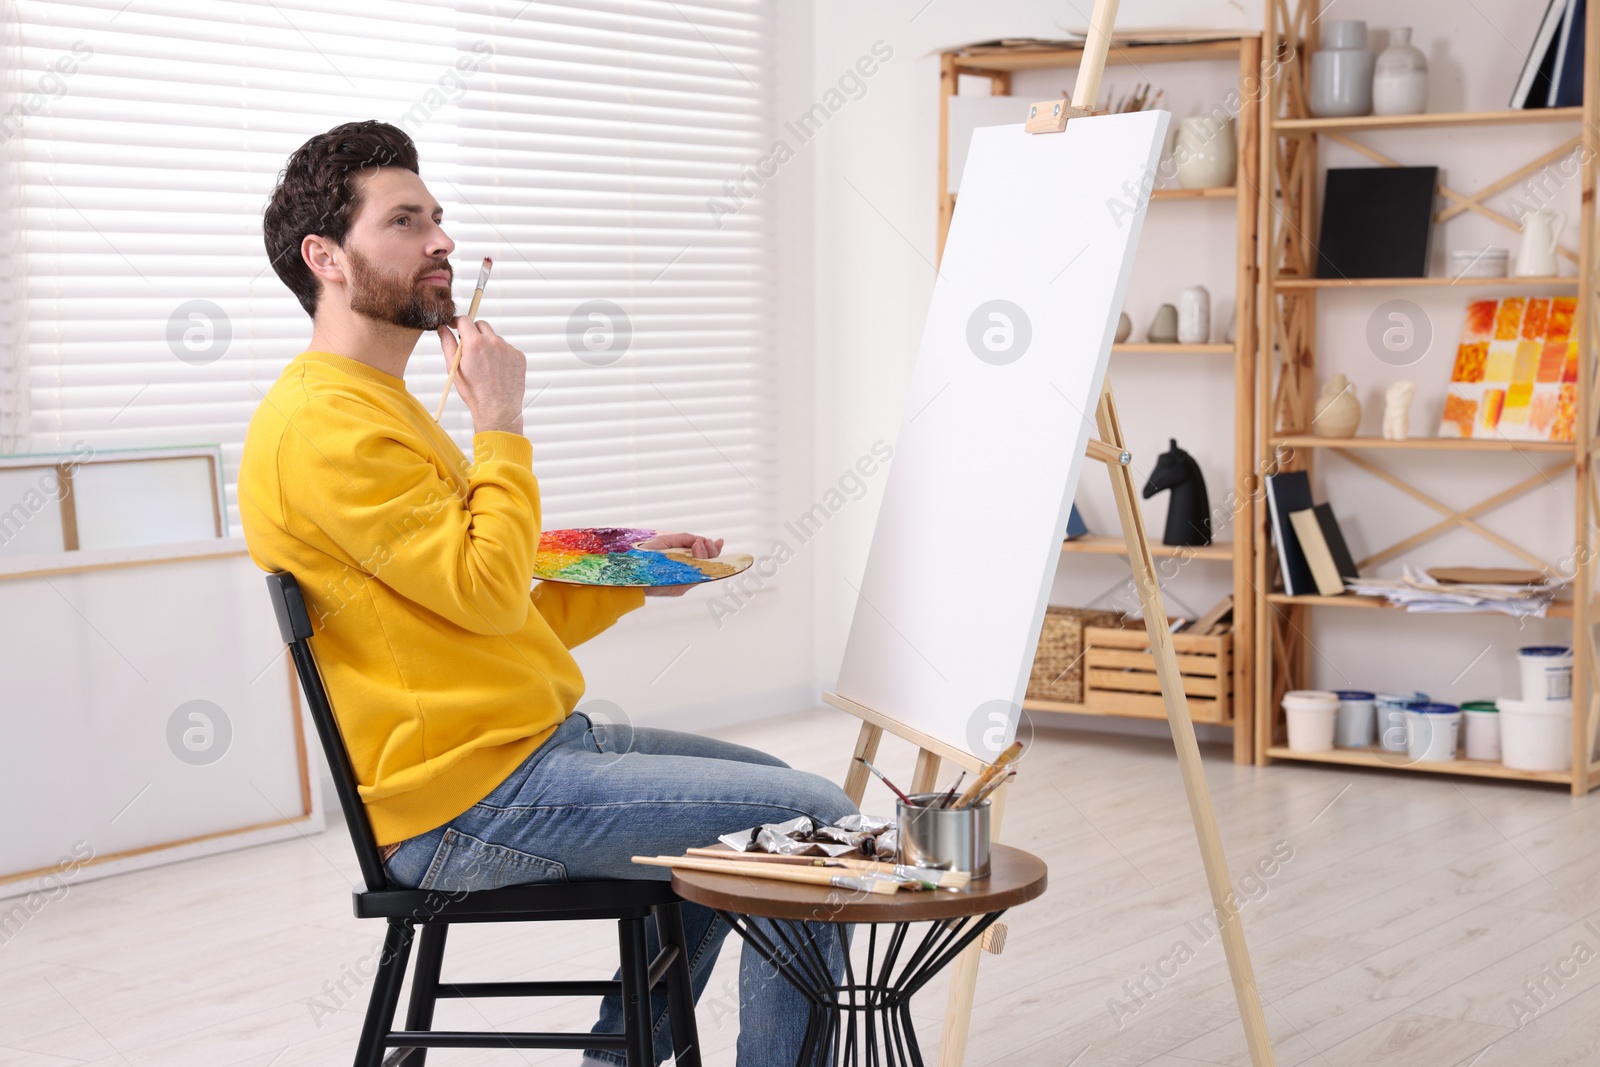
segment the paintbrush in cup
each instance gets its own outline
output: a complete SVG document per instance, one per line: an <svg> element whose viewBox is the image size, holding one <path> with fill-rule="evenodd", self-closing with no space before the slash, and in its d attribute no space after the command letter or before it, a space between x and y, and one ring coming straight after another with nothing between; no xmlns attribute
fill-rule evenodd
<svg viewBox="0 0 1600 1067"><path fill-rule="evenodd" d="M469 323L475 319L492 267L492 257L485 256L483 260L467 315ZM446 384L434 416L436 421L440 420L458 370L464 349L464 338L458 338L458 346L451 364Z"/></svg>
<svg viewBox="0 0 1600 1067"><path fill-rule="evenodd" d="M861 757L856 757L858 761L862 763L892 791L899 799L909 805L915 805L910 797L893 784L889 779L870 762Z"/></svg>
<svg viewBox="0 0 1600 1067"><path fill-rule="evenodd" d="M939 800L934 806L941 808L947 808L952 803L956 796L956 791L960 784L964 779L967 772L964 769L949 789Z"/></svg>
<svg viewBox="0 0 1600 1067"><path fill-rule="evenodd" d="M1025 747L1023 741L1014 741L993 763L989 764L954 804L954 808L962 808L971 806L980 792L1022 754Z"/></svg>

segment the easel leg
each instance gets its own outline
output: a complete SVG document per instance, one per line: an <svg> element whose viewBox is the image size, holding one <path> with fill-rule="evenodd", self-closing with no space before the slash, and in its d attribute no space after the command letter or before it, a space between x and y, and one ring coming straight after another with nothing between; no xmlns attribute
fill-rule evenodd
<svg viewBox="0 0 1600 1067"><path fill-rule="evenodd" d="M1130 469L1120 462L1107 462L1136 586L1138 591L1185 788L1253 1067L1271 1067L1275 1060L1237 908L1230 906L1231 882L1156 575ZM1100 439L1118 454L1127 449L1108 381L1096 409Z"/></svg>
<svg viewBox="0 0 1600 1067"><path fill-rule="evenodd" d="M963 950L950 967L951 976L939 1053L939 1067L962 1067L968 1039L980 959L988 939L986 935ZM991 840L999 840L1006 795L1010 789L1009 785L1000 787L990 799Z"/></svg>
<svg viewBox="0 0 1600 1067"><path fill-rule="evenodd" d="M911 793L914 794L934 791L937 786L937 778L941 761L938 755L925 749L919 749L912 779Z"/></svg>
<svg viewBox="0 0 1600 1067"><path fill-rule="evenodd" d="M869 771L859 760L875 761L883 731L881 727L868 722L863 722L844 781L843 790L851 801L859 807L863 798Z"/></svg>

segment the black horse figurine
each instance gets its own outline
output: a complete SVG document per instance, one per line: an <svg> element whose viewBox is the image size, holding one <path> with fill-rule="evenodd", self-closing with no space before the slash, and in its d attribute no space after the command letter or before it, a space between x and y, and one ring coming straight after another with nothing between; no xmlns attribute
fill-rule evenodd
<svg viewBox="0 0 1600 1067"><path fill-rule="evenodd" d="M1175 439L1171 439L1169 450L1162 454L1142 491L1145 500L1164 490L1172 490L1162 543L1171 546L1204 546L1212 544L1212 535L1208 495L1200 468L1191 455L1179 447Z"/></svg>

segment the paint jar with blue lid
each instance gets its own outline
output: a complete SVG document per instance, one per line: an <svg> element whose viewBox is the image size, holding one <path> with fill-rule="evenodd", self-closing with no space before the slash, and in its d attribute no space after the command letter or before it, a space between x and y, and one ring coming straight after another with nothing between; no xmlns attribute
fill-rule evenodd
<svg viewBox="0 0 1600 1067"><path fill-rule="evenodd" d="M1407 754L1410 759L1421 762L1441 762L1455 760L1457 752L1461 715L1458 705L1431 702L1412 705L1405 710Z"/></svg>
<svg viewBox="0 0 1600 1067"><path fill-rule="evenodd" d="M1366 748L1373 744L1376 698L1374 692L1355 690L1336 690L1339 701L1335 731L1335 746L1343 748Z"/></svg>
<svg viewBox="0 0 1600 1067"><path fill-rule="evenodd" d="M1572 650L1566 646L1526 646L1519 649L1519 660L1522 682L1522 700L1527 701L1550 701L1569 700L1572 695L1572 673L1573 657Z"/></svg>
<svg viewBox="0 0 1600 1067"><path fill-rule="evenodd" d="M1429 702L1428 694L1419 691L1405 692L1381 693L1376 696L1376 721L1377 743L1383 750L1393 752L1408 752L1405 712L1408 708Z"/></svg>

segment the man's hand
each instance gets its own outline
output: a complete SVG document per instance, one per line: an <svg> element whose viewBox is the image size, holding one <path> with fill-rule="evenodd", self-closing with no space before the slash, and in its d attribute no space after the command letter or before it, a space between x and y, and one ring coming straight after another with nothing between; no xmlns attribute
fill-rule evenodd
<svg viewBox="0 0 1600 1067"><path fill-rule="evenodd" d="M695 558L711 558L720 554L724 542L721 538L714 539L682 532L660 533L650 539L637 543L634 547L646 550L660 550L670 548L688 548ZM693 583L679 585L650 587L645 589L645 596L680 596L692 587Z"/></svg>
<svg viewBox="0 0 1600 1067"><path fill-rule="evenodd" d="M471 414L475 433L497 430L521 434L523 430L522 408L526 387L526 356L494 332L487 322L459 316L455 321L459 342L448 326L439 326L438 331L447 367L454 362L458 347L462 352L456 379L457 387Z"/></svg>

